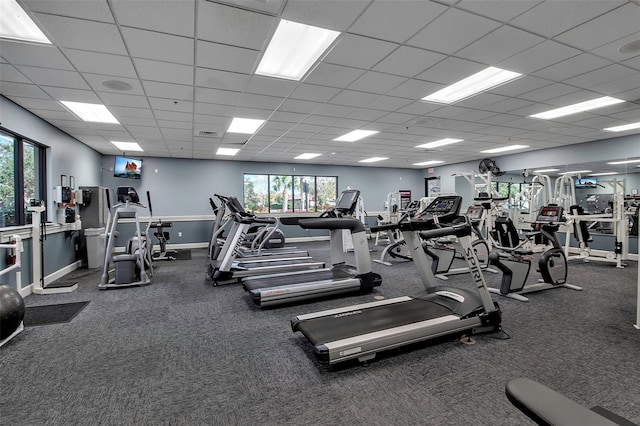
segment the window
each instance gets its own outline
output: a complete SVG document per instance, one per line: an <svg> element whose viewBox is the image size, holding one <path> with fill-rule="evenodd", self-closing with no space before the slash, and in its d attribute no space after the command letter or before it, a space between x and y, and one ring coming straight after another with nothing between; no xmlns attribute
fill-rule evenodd
<svg viewBox="0 0 640 426"><path fill-rule="evenodd" d="M0 227L29 224L31 213L25 211L30 199L44 200L46 196L45 171L45 162L46 148L40 145L22 138L7 131L0 131Z"/></svg>
<svg viewBox="0 0 640 426"><path fill-rule="evenodd" d="M315 176L268 175L244 174L244 205L247 210L257 213L320 212L335 206L337 195L337 177Z"/></svg>

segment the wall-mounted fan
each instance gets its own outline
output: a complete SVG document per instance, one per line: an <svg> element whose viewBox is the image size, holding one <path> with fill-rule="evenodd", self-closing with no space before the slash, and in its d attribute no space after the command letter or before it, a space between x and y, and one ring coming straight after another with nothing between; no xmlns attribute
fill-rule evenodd
<svg viewBox="0 0 640 426"><path fill-rule="evenodd" d="M479 172L481 173L485 173L490 172L492 175L497 176L501 176L505 174L507 172L503 172L499 169L494 160L488 159L484 159L480 161L479 166Z"/></svg>

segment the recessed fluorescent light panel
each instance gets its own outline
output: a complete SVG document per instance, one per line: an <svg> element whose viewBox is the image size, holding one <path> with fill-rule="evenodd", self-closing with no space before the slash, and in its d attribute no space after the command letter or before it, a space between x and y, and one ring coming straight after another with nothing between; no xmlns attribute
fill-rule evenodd
<svg viewBox="0 0 640 426"><path fill-rule="evenodd" d="M242 118L234 117L227 131L227 132L231 133L254 134L258 129L264 122L266 120L254 119Z"/></svg>
<svg viewBox="0 0 640 426"><path fill-rule="evenodd" d="M578 170L574 171L570 171L566 172L558 173L559 175L574 174L581 174L590 173L593 171L589 170Z"/></svg>
<svg viewBox="0 0 640 426"><path fill-rule="evenodd" d="M533 173L543 173L559 171L559 169L554 168L551 168L547 169L533 170Z"/></svg>
<svg viewBox="0 0 640 426"><path fill-rule="evenodd" d="M340 34L334 31L285 20L281 20L256 70L256 74L273 77L298 81L304 76L311 67Z"/></svg>
<svg viewBox="0 0 640 426"><path fill-rule="evenodd" d="M227 156L234 156L238 153L240 149L234 148L227 148L219 147L217 150L216 155Z"/></svg>
<svg viewBox="0 0 640 426"><path fill-rule="evenodd" d="M609 162L606 164L615 165L624 164L635 163L639 163L640 161L640 159L634 159L632 160L625 160L621 161Z"/></svg>
<svg viewBox="0 0 640 426"><path fill-rule="evenodd" d="M91 122L107 123L116 124L120 124L118 121L104 105L100 104L93 104L76 102L62 101L61 102L64 106L77 116L84 121Z"/></svg>
<svg viewBox="0 0 640 426"><path fill-rule="evenodd" d="M616 132L620 132L629 130L638 129L640 128L640 122L635 122L637 123L632 123L628 124L606 128L602 129L606 131Z"/></svg>
<svg viewBox="0 0 640 426"><path fill-rule="evenodd" d="M364 138L372 135L378 133L378 131L360 130L355 130L353 131L334 139L334 141L353 142Z"/></svg>
<svg viewBox="0 0 640 426"><path fill-rule="evenodd" d="M293 158L296 159L307 160L315 158L322 155L323 154L313 153L303 153Z"/></svg>
<svg viewBox="0 0 640 426"><path fill-rule="evenodd" d="M615 104L621 103L626 101L615 98L606 96L604 97L598 98L583 102L547 111L529 116L530 118L552 119L599 108Z"/></svg>
<svg viewBox="0 0 640 426"><path fill-rule="evenodd" d="M446 138L444 139L438 140L436 141L423 144L416 146L416 148L424 148L429 149L456 143L464 141L461 139Z"/></svg>
<svg viewBox="0 0 640 426"><path fill-rule="evenodd" d="M48 44L52 43L30 17L15 0L0 0L0 38L4 38L23 41Z"/></svg>
<svg viewBox="0 0 640 426"><path fill-rule="evenodd" d="M484 70L470 76L421 99L424 101L448 104L470 97L481 92L483 92L521 76L522 74L494 67L489 67Z"/></svg>
<svg viewBox="0 0 640 426"><path fill-rule="evenodd" d="M616 172L602 172L600 173L591 173L590 176L601 176L616 175L620 173Z"/></svg>
<svg viewBox="0 0 640 426"><path fill-rule="evenodd" d="M522 145L509 145L511 146L506 146L504 147L480 151L482 153L497 153L515 150L521 149L528 148L528 146Z"/></svg>
<svg viewBox="0 0 640 426"><path fill-rule="evenodd" d="M387 157L371 157L371 158L360 160L357 162L364 163L372 163L381 161L386 160L389 158Z"/></svg>
<svg viewBox="0 0 640 426"><path fill-rule="evenodd" d="M427 166L431 165L440 164L444 162L445 161L435 160L431 160L429 161L421 162L417 163L413 163L414 166Z"/></svg>
<svg viewBox="0 0 640 426"><path fill-rule="evenodd" d="M139 151L144 151L137 142L129 142L111 141L111 143L117 147L119 149L124 152Z"/></svg>

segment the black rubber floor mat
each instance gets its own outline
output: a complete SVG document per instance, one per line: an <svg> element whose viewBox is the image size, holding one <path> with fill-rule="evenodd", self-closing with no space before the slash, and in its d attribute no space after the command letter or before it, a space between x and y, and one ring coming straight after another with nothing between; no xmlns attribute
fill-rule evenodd
<svg viewBox="0 0 640 426"><path fill-rule="evenodd" d="M24 325L27 327L44 325L70 322L90 301L85 301L83 302L77 302L52 305L32 306L26 308L24 320Z"/></svg>

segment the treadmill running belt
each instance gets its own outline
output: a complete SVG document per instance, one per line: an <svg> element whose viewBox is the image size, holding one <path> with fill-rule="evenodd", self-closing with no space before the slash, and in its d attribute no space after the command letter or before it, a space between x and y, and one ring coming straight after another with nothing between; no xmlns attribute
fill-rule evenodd
<svg viewBox="0 0 640 426"><path fill-rule="evenodd" d="M288 285L309 283L311 282L329 280L340 280L350 278L353 276L345 271L337 270L318 270L320 271L310 273L285 275L277 277L253 278L244 279L243 285L244 289L248 291L265 288Z"/></svg>
<svg viewBox="0 0 640 426"><path fill-rule="evenodd" d="M413 323L441 317L453 314L450 310L442 306L429 301L414 299L407 301L358 310L354 309L353 313L341 314L307 320L298 324L298 328L313 345L322 344L343 339L392 328Z"/></svg>
<svg viewBox="0 0 640 426"><path fill-rule="evenodd" d="M241 269L249 269L263 267L267 267L284 265L301 264L314 263L318 263L318 261L314 259L308 259L303 258L299 259L295 259L277 260L277 259L265 261L257 262L252 262L250 261L244 262L240 260L235 266Z"/></svg>

